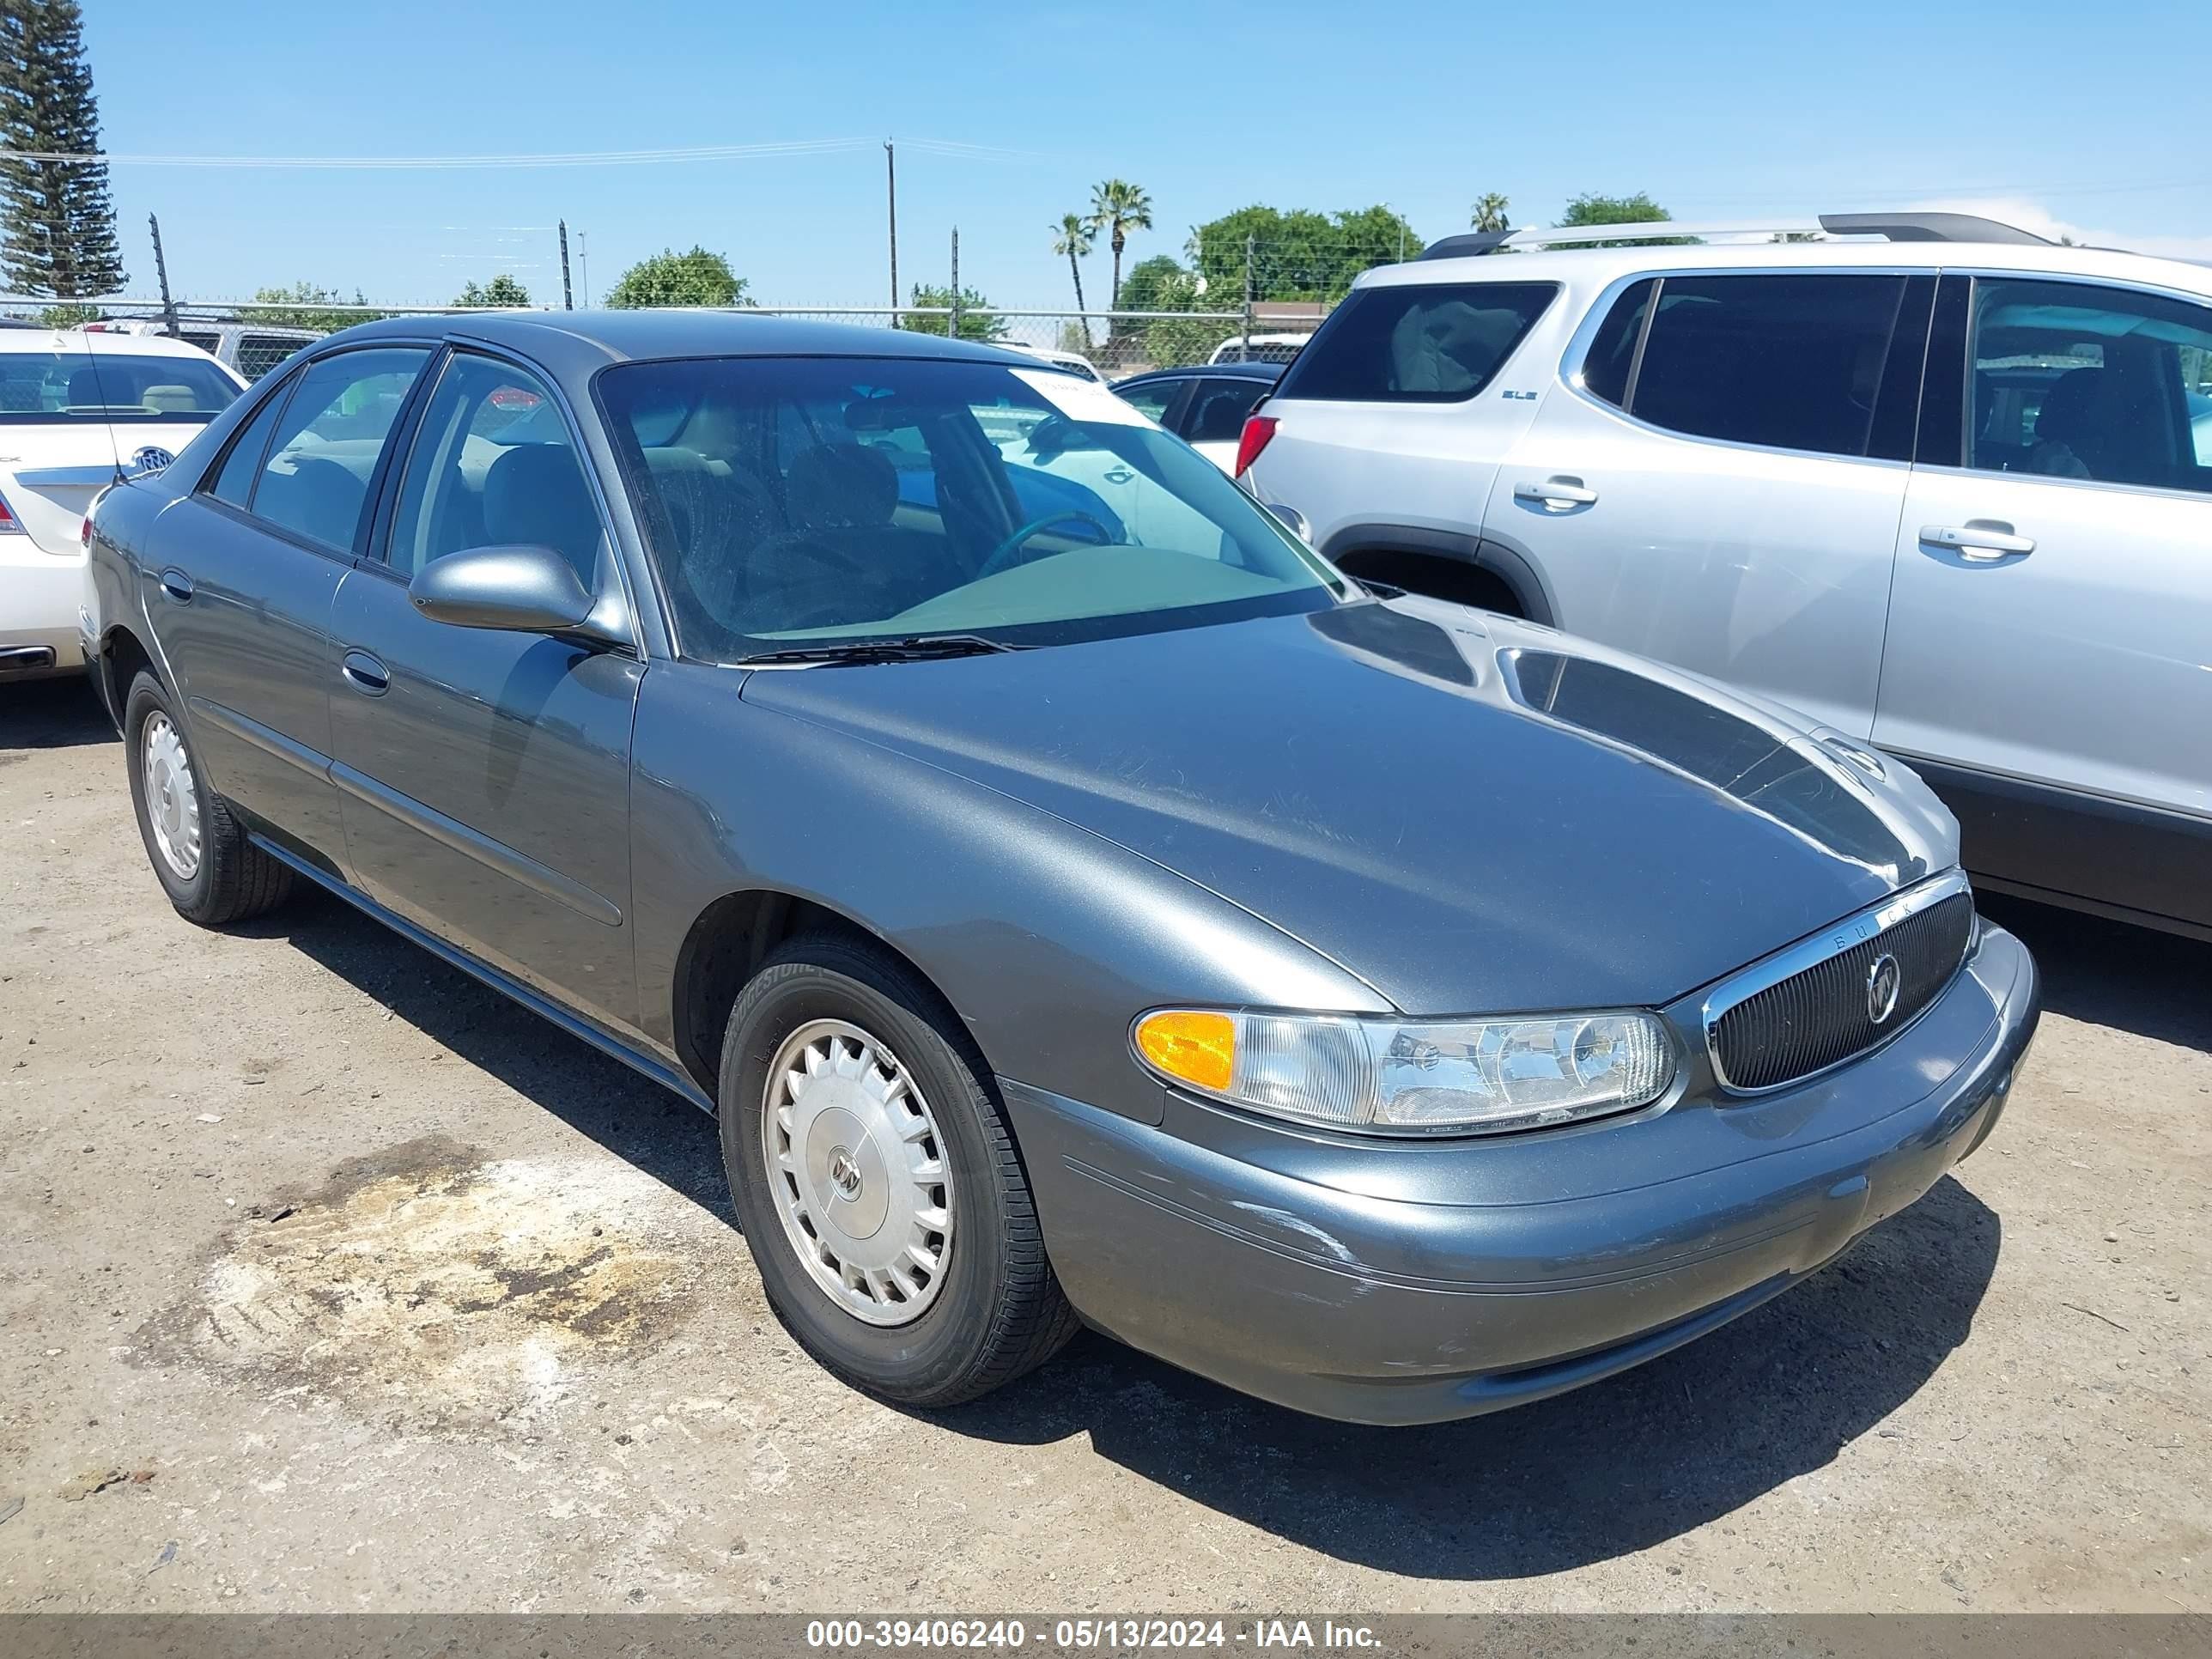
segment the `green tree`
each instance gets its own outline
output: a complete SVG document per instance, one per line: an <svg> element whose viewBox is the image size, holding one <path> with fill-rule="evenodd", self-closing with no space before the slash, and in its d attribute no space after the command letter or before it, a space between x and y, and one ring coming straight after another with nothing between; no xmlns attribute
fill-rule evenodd
<svg viewBox="0 0 2212 1659"><path fill-rule="evenodd" d="M749 306L746 280L735 276L726 257L696 246L690 251L679 254L670 249L634 264L604 296L602 303L614 308Z"/></svg>
<svg viewBox="0 0 2212 1659"><path fill-rule="evenodd" d="M1143 263L1154 267L1146 305L1129 308L1194 313L1190 315L1131 322L1128 331L1142 341L1138 355L1156 367L1179 367L1204 362L1217 346L1242 331L1242 312L1206 313L1201 309L1205 303L1197 276L1162 258ZM1133 285L1138 273L1133 270L1131 280Z"/></svg>
<svg viewBox="0 0 2212 1659"><path fill-rule="evenodd" d="M1002 340L1007 332L1005 319L991 309L989 301L977 290L963 287L960 294L960 324L958 338L988 343ZM902 309L896 325L906 331L943 336L948 334L951 319L945 314L917 315ZM952 305L951 289L916 283L911 290L910 305L943 312Z"/></svg>
<svg viewBox="0 0 2212 1659"><path fill-rule="evenodd" d="M1097 228L1083 215L1071 212L1065 215L1054 231L1052 250L1055 255L1066 257L1069 261L1078 312L1083 312L1085 307L1078 259L1091 252Z"/></svg>
<svg viewBox="0 0 2212 1659"><path fill-rule="evenodd" d="M1610 197L1592 193L1581 194L1571 201L1559 222L1559 228L1670 222L1673 215L1643 191L1630 196ZM1694 244L1698 239L1693 237L1654 239L1648 242L1597 242L1590 246L1656 246Z"/></svg>
<svg viewBox="0 0 2212 1659"><path fill-rule="evenodd" d="M77 303L60 303L44 307L39 312L38 319L41 326L56 329L66 329L98 319L101 314L99 307Z"/></svg>
<svg viewBox="0 0 2212 1659"><path fill-rule="evenodd" d="M1152 229L1152 203L1143 188L1118 179L1109 179L1094 187L1090 219L1092 229L1107 231L1113 259L1113 274L1109 310L1121 308L1121 264L1128 231Z"/></svg>
<svg viewBox="0 0 2212 1659"><path fill-rule="evenodd" d="M1473 230L1479 232L1504 232L1511 228L1508 215L1509 199L1505 195L1493 191L1486 193L1476 200L1472 206L1470 224Z"/></svg>
<svg viewBox="0 0 2212 1659"><path fill-rule="evenodd" d="M302 281L287 286L263 287L253 296L257 303L240 307L236 313L240 322L301 328L327 333L391 313L367 306L365 296L358 289L349 306L341 292ZM342 309L321 309L318 307L345 307Z"/></svg>
<svg viewBox="0 0 2212 1659"><path fill-rule="evenodd" d="M1180 279L1188 280L1190 275L1172 255L1158 254L1134 264L1121 283L1119 309L1129 311L1158 310L1170 308L1160 301L1164 288Z"/></svg>
<svg viewBox="0 0 2212 1659"><path fill-rule="evenodd" d="M504 273L496 275L482 286L471 280L453 302L457 307L525 307L532 303L528 292L515 277Z"/></svg>
<svg viewBox="0 0 2212 1659"><path fill-rule="evenodd" d="M0 159L0 277L16 294L78 301L116 291L128 280L122 264L105 161L29 159L33 155L91 156L100 151L97 104L82 38L82 15L76 0L6 0L0 7L0 151L13 152Z"/></svg>
<svg viewBox="0 0 2212 1659"><path fill-rule="evenodd" d="M1197 273L1205 281L1204 297L1217 306L1242 306L1248 246L1251 254L1255 299L1267 301L1334 301L1342 298L1362 270L1415 256L1423 245L1408 222L1384 205L1327 215L1308 210L1283 210L1256 204L1194 228L1188 248Z"/></svg>

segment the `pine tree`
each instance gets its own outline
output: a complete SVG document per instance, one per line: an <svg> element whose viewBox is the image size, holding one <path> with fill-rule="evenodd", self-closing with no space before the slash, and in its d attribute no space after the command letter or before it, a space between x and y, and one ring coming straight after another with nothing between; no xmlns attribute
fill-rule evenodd
<svg viewBox="0 0 2212 1659"><path fill-rule="evenodd" d="M17 295L76 301L114 293L125 283L105 162L24 159L24 154L72 155L94 155L100 149L97 105L82 39L82 13L76 0L0 0L0 278Z"/></svg>

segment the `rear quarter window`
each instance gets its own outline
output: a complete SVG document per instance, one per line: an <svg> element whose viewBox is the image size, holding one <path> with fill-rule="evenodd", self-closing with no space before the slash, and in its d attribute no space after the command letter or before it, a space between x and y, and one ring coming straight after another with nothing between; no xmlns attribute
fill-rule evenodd
<svg viewBox="0 0 2212 1659"><path fill-rule="evenodd" d="M1292 362L1273 395L1290 399L1418 403L1462 402L1474 397L1490 383L1558 295L1555 283L1487 283L1445 286L1380 286L1357 290L1337 308Z"/></svg>

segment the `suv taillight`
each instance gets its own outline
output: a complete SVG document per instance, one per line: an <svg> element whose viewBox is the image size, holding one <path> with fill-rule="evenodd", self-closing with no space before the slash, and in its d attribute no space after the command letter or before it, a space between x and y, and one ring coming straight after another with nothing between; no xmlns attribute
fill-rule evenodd
<svg viewBox="0 0 2212 1659"><path fill-rule="evenodd" d="M1279 422L1277 417L1256 414L1247 417L1241 434L1233 476L1241 477L1258 458L1275 434Z"/></svg>
<svg viewBox="0 0 2212 1659"><path fill-rule="evenodd" d="M23 527L15 517L3 497L0 497L0 535L25 533Z"/></svg>

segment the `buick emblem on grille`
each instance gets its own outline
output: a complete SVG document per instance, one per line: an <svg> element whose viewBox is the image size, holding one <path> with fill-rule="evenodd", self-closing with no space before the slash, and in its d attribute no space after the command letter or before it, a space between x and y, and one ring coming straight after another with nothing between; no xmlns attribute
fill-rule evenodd
<svg viewBox="0 0 2212 1659"><path fill-rule="evenodd" d="M1894 1011L1899 996L1901 976L1899 967L1894 956L1886 953L1877 957L1869 969L1866 984L1866 1009L1870 1022L1877 1026L1884 1024Z"/></svg>

